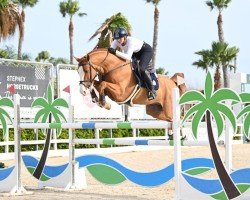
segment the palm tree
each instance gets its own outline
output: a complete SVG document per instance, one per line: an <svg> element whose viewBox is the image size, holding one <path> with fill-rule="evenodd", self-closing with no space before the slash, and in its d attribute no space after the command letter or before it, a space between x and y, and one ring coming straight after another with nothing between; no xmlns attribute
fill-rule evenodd
<svg viewBox="0 0 250 200"><path fill-rule="evenodd" d="M236 58L239 51L239 49L235 47L229 47L228 43L220 42L213 42L211 48L212 49L198 51L196 54L201 56L201 59L200 59L192 64L195 65L200 68L204 69L207 71L209 66L210 67L215 67L214 84L215 82L215 90L219 89L221 86L221 75L220 71L222 67L223 66L230 69L230 70L235 67L232 63L235 59Z"/></svg>
<svg viewBox="0 0 250 200"><path fill-rule="evenodd" d="M100 34L100 36L97 44L95 48L107 48L111 45L113 38L113 34L116 28L122 27L125 28L128 32L129 35L131 35L131 26L126 17L121 13L116 13L118 14L113 15L105 20L105 21L95 32L90 38L89 41L90 41Z"/></svg>
<svg viewBox="0 0 250 200"><path fill-rule="evenodd" d="M198 128L200 123L203 116L206 115L206 120L207 126L208 136L211 152L218 175L221 183L223 187L228 198L231 199L241 195L225 168L219 154L215 141L211 124L211 118L210 113L213 117L217 126L218 136L221 136L224 128L224 117L228 118L235 132L236 129L236 118L232 110L223 104L224 100L229 100L239 102L240 98L235 92L231 90L226 88L218 90L214 92L213 81L210 71L206 77L205 87L204 94L198 91L189 91L182 96L179 103L182 105L189 103L194 103L194 106L189 109L184 117L183 124L188 118L193 117L192 122L192 133L195 138L197 138Z"/></svg>
<svg viewBox="0 0 250 200"><path fill-rule="evenodd" d="M8 59L8 52L4 49L0 49L0 58L3 58Z"/></svg>
<svg viewBox="0 0 250 200"><path fill-rule="evenodd" d="M38 98L32 103L32 107L37 107L41 108L36 114L34 121L34 123L40 122L45 123L49 120L49 122L52 122L52 116L56 123L61 123L61 118L65 121L67 120L66 119L63 114L58 108L59 107L63 107L68 108L68 104L65 100L61 98L57 98L56 100L53 100L53 93L50 84L48 85L47 94L47 99L43 98ZM46 162L47 156L49 150L51 137L51 129L48 129L46 136L46 139L44 147L41 158L33 174L34 178L40 179L44 167ZM59 137L61 130L62 129L58 128L57 127L57 133Z"/></svg>
<svg viewBox="0 0 250 200"><path fill-rule="evenodd" d="M38 53L38 55L35 60L38 62L40 62L42 60L44 62L49 60L50 59L50 55L48 51L40 51L42 52Z"/></svg>
<svg viewBox="0 0 250 200"><path fill-rule="evenodd" d="M193 66L194 65L198 68L200 68L204 70L205 70L206 74L208 71L209 67L213 67L211 65L211 58L210 60L211 56L210 53L212 53L208 50L202 50L194 53L201 56L201 57L202 58L197 61L193 62Z"/></svg>
<svg viewBox="0 0 250 200"><path fill-rule="evenodd" d="M153 44L153 51L152 64L155 68L156 56L157 48L158 36L158 32L159 16L159 11L158 6L161 0L146 0L147 3L152 3L154 6L154 27Z"/></svg>
<svg viewBox="0 0 250 200"><path fill-rule="evenodd" d="M0 42L2 38L4 40L13 35L14 35L17 26L21 29L23 25L17 4L14 4L12 1L8 0L4 0L0 1Z"/></svg>
<svg viewBox="0 0 250 200"><path fill-rule="evenodd" d="M26 52L22 53L21 58L21 60L30 61L32 60L32 55L29 53L24 53Z"/></svg>
<svg viewBox="0 0 250 200"><path fill-rule="evenodd" d="M236 71L236 65L237 55L239 52L240 51L239 48L235 47L236 46L230 47L229 48L227 42L226 44L226 50L225 55L222 56L222 65L231 71L233 70Z"/></svg>
<svg viewBox="0 0 250 200"><path fill-rule="evenodd" d="M218 32L219 40L220 42L224 42L223 22L222 15L222 11L228 7L231 2L231 0L212 0L210 1L206 1L207 6L209 7L211 11L215 9L217 9L219 13L217 20ZM223 66L223 71L224 83L224 87L229 87L227 71L227 67L225 66Z"/></svg>
<svg viewBox="0 0 250 200"><path fill-rule="evenodd" d="M10 120L12 123L12 120L9 114L3 107L8 107L13 108L14 106L13 101L10 99L6 97L2 98L0 100L0 124L2 125L3 129L3 134L6 134L7 130L7 125L6 118Z"/></svg>
<svg viewBox="0 0 250 200"><path fill-rule="evenodd" d="M68 59L61 57L56 58L52 57L50 57L49 60L49 62L53 64L55 66L57 66L59 64L69 64L70 63Z"/></svg>
<svg viewBox="0 0 250 200"><path fill-rule="evenodd" d="M17 59L17 54L15 48L12 46L5 46L5 48L4 49L0 49L0 58L11 59ZM24 52L21 56L21 60L31 61L32 59L32 57L30 53L28 53Z"/></svg>
<svg viewBox="0 0 250 200"><path fill-rule="evenodd" d="M244 119L243 123L244 131L245 136L249 139L250 139L250 93L242 93L241 95L240 93L241 101L241 102L245 104L245 106L240 112L237 117L239 120L239 118L243 118Z"/></svg>
<svg viewBox="0 0 250 200"><path fill-rule="evenodd" d="M73 16L78 13L78 17L79 16L81 17L87 15L86 13L79 13L78 12L80 9L80 5L78 1L74 0L67 0L66 2L62 2L59 4L60 10L61 13L63 17L66 17L66 15L69 15L70 20L69 25L69 31L70 49L70 63L73 64L73 58L74 54L73 47L73 37L74 29L73 20Z"/></svg>
<svg viewBox="0 0 250 200"><path fill-rule="evenodd" d="M15 1L21 8L21 17L23 24L23 25L24 26L20 27L19 32L18 49L18 59L21 59L22 57L22 46L24 38L24 31L25 25L24 27L25 19L25 8L28 7L33 7L37 4L38 0L15 0Z"/></svg>
<svg viewBox="0 0 250 200"><path fill-rule="evenodd" d="M167 69L160 67L156 69L156 74L168 75L170 73L167 71L165 70Z"/></svg>

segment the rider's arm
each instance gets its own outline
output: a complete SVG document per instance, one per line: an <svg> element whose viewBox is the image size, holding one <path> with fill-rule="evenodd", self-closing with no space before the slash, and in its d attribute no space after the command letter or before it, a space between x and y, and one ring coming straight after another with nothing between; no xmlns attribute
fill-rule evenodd
<svg viewBox="0 0 250 200"><path fill-rule="evenodd" d="M111 44L110 48L116 49L118 45L117 46L117 41L115 39Z"/></svg>
<svg viewBox="0 0 250 200"><path fill-rule="evenodd" d="M128 42L127 46L128 44L128 50L127 48L126 52L122 52L116 51L116 54L117 56L127 60L130 60L131 62L132 58L131 60L134 50L133 44L129 41L131 40L126 41Z"/></svg>
<svg viewBox="0 0 250 200"><path fill-rule="evenodd" d="M116 51L116 55L119 57L124 59L132 61L131 60L131 58L128 54L120 52L121 51Z"/></svg>

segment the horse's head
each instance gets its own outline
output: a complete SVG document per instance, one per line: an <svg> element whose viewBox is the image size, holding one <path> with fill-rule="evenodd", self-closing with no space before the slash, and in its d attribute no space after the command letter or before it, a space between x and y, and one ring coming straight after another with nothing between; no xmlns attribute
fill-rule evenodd
<svg viewBox="0 0 250 200"><path fill-rule="evenodd" d="M89 60L89 56L87 53L87 55L81 58L75 58L78 62L78 73L80 77L80 93L84 95L85 97L87 89L91 89L91 87L93 84L95 77L96 79L97 74L96 70L92 67L91 66Z"/></svg>
<svg viewBox="0 0 250 200"><path fill-rule="evenodd" d="M105 62L108 55L108 53L107 49L95 49L83 57L81 58L75 58L78 62L78 71L80 78L80 92L84 95L86 95L86 90L92 89L93 88L94 80L96 79L97 75L103 75L104 73Z"/></svg>

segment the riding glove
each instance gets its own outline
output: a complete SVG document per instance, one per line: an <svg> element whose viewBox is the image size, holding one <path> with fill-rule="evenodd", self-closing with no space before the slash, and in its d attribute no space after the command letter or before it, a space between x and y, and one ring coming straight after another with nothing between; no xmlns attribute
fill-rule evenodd
<svg viewBox="0 0 250 200"><path fill-rule="evenodd" d="M110 47L109 49L108 47L108 52L112 54L116 55L116 50L115 49Z"/></svg>

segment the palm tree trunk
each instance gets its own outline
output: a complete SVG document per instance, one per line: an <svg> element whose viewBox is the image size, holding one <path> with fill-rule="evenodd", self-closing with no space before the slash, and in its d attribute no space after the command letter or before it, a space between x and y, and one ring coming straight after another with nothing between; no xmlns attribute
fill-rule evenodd
<svg viewBox="0 0 250 200"><path fill-rule="evenodd" d="M218 31L219 40L220 42L224 42L224 38L223 23L222 14L220 10L219 13L217 21ZM224 87L229 87L228 78L228 73L227 66L225 63L222 67L223 73Z"/></svg>
<svg viewBox="0 0 250 200"><path fill-rule="evenodd" d="M20 24L19 25L19 33L18 48L18 59L19 61L22 57L22 47L24 36L24 30L25 14L24 9L22 9L21 16L22 23Z"/></svg>
<svg viewBox="0 0 250 200"><path fill-rule="evenodd" d="M224 38L223 23L222 14L220 10L217 20L218 32L219 40L220 42L224 42Z"/></svg>
<svg viewBox="0 0 250 200"><path fill-rule="evenodd" d="M215 141L214 137L211 123L211 119L210 112L208 111L206 111L206 116L207 126L208 136L211 152L216 170L217 172L221 183L228 198L228 199L232 199L237 197L240 195L241 195L239 191L232 180L225 168L225 167L220 157Z"/></svg>
<svg viewBox="0 0 250 200"><path fill-rule="evenodd" d="M73 64L73 54L74 56L73 49L73 34L74 28L72 20L72 16L70 19L69 29L69 33L70 47L70 64Z"/></svg>
<svg viewBox="0 0 250 200"><path fill-rule="evenodd" d="M221 88L221 79L220 70L220 66L216 66L216 71L214 77L214 86L215 90L219 90L217 89Z"/></svg>
<svg viewBox="0 0 250 200"><path fill-rule="evenodd" d="M155 6L154 15L154 28L153 43L153 49L152 64L155 69L156 56L157 48L158 36L158 32L159 16L159 11L157 7L158 6Z"/></svg>
<svg viewBox="0 0 250 200"><path fill-rule="evenodd" d="M50 148L51 134L51 129L47 129L47 132L46 139L44 147L41 158L39 161L38 165L37 165L35 170L33 174L33 176L39 180L43 171L47 158L48 152ZM52 119L51 113L49 116L49 123L51 123Z"/></svg>

